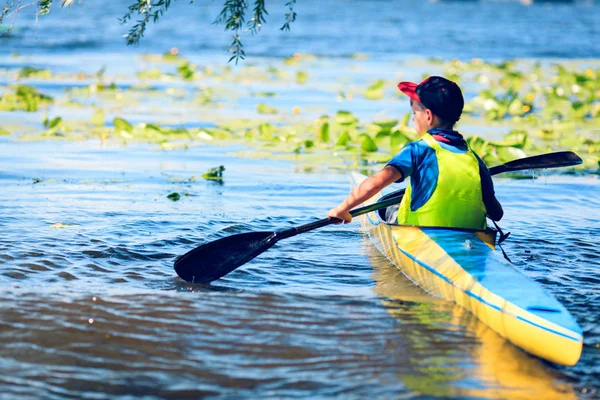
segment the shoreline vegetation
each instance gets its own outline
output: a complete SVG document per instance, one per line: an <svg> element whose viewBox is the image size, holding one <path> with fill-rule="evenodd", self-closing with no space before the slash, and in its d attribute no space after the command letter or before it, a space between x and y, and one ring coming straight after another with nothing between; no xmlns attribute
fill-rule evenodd
<svg viewBox="0 0 600 400"><path fill-rule="evenodd" d="M97 140L101 143L148 143L160 150L179 150L198 145L219 145L242 144L248 149L234 154L239 157L257 157L296 161L307 170L325 168L346 170L379 168L407 143L417 138L402 98L396 88L397 79L386 77L348 82L340 78L333 83L319 75L319 64L324 58L300 53L282 60L233 67L195 64L173 49L168 53L138 56L129 73L108 75L104 66L92 74L81 72L68 73L26 64L17 53L12 56L20 67L0 69L0 75L5 83L0 85L0 113L20 112L29 115L23 124L0 123L0 134L22 141L59 140ZM465 111L457 129L467 136L470 145L490 167L518 158L551 151L570 150L577 152L584 160L584 165L562 173L598 174L600 170L600 71L597 61L538 62L523 60L508 60L498 63L475 59L468 61L419 60L418 70L422 75L441 74L459 83L465 93ZM311 109L310 105L293 105L293 100L281 97L292 89L318 93L327 99L328 107ZM386 109L393 109L398 118L381 118L376 111L371 119L360 118L352 112L371 102ZM360 69L367 56L357 55L352 58L353 68ZM160 122L143 119L148 114L161 118ZM484 134L471 134L480 128ZM140 118L138 108L146 111ZM338 110L330 112L332 104Z"/></svg>

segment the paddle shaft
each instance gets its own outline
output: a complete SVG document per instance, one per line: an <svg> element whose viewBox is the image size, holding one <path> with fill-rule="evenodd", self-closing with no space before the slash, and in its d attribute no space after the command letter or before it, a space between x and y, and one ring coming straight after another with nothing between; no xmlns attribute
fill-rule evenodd
<svg viewBox="0 0 600 400"><path fill-rule="evenodd" d="M341 221L340 219L334 218L327 218L281 231L275 233L276 237L280 240L287 238L316 229ZM353 218L354 217L358 216L390 206L397 204L404 194L404 190L403 189L398 195L384 201L379 202L349 211Z"/></svg>
<svg viewBox="0 0 600 400"><path fill-rule="evenodd" d="M237 234L222 238L199 246L176 259L174 267L177 273L181 278L189 282L208 283L224 276L267 250L280 240L287 238L332 224L340 222L338 218L328 218L276 232L254 232ZM573 152L559 152L520 159L489 169L492 176L503 172L541 168L551 168L581 164L582 160ZM406 190L402 189L396 192L392 192L377 202L370 205L352 210L350 214L354 217L388 207L399 203Z"/></svg>
<svg viewBox="0 0 600 400"><path fill-rule="evenodd" d="M540 168L554 168L581 164L582 160L574 153L569 151L563 151L518 159L513 161L490 168L490 175L495 175L506 172ZM281 240L335 223L339 222L339 219L326 218L321 220L277 232L273 235L276 240ZM404 189L398 195L377 203L350 211L350 214L354 217L384 208L398 203L404 193Z"/></svg>

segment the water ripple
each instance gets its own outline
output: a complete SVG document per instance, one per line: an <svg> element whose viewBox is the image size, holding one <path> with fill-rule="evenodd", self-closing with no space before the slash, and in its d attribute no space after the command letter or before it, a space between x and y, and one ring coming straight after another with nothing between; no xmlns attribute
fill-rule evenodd
<svg viewBox="0 0 600 400"><path fill-rule="evenodd" d="M203 196L174 203L156 193L168 193L172 183L167 180L149 180L132 165L127 191L105 183L104 164L123 157L116 152L97 157L98 171L90 163L81 175L99 175L97 183L71 185L80 176L69 166L53 172L54 183L22 186L22 182L7 180L0 219L0 284L0 355L1 363L0 386L7 397L42 398L76 398L153 396L157 398L239 397L282 398L307 397L377 398L419 395L443 397L511 397L532 398L543 392L549 398L569 398L598 386L600 333L598 312L600 308L597 239L600 235L596 184L574 180L556 182L498 181L496 190L507 212L501 225L513 233L504 246L519 268L556 296L573 314L582 327L585 339L582 359L573 369L546 365L504 341L462 309L423 294L372 248L355 226L332 225L282 241L247 264L210 285L189 284L176 277L172 266L175 258L197 246L228 235L256 231L277 231L317 220L348 190L345 176L297 174L289 180L290 164L230 159L229 165L246 163L226 186L205 185ZM204 157L192 153L170 153L164 157L188 157L190 176L205 166L193 164ZM248 190L253 173L278 190ZM62 154L80 153L79 144L63 144Z"/></svg>

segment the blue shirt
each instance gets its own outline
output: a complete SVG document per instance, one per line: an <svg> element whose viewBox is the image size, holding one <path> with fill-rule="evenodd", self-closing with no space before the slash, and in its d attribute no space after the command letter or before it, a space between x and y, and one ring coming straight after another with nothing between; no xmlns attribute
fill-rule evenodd
<svg viewBox="0 0 600 400"><path fill-rule="evenodd" d="M420 140L408 144L387 164L395 168L402 173L402 178L396 182L402 182L406 177L410 177L412 190L411 203L411 210L415 211L426 203L431 197L437 185L439 170L435 150L424 141ZM439 143L442 148L455 153L464 153L468 151L468 147L461 134L452 130L435 128L428 131ZM492 180L488 168L478 155L474 153L479 163L479 170L481 181L483 201L488 211L495 202L495 194Z"/></svg>

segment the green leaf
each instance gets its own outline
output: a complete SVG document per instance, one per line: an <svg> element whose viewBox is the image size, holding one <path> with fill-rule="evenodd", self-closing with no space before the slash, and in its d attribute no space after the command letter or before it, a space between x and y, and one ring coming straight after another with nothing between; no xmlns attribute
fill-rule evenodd
<svg viewBox="0 0 600 400"><path fill-rule="evenodd" d="M387 129L386 128L391 130L393 128L398 124L398 120L389 120L385 121L380 121L372 122L376 125L377 125L383 129Z"/></svg>
<svg viewBox="0 0 600 400"><path fill-rule="evenodd" d="M483 158L488 154L489 150L489 142L477 136L472 136L467 139L470 149L480 156L482 158Z"/></svg>
<svg viewBox="0 0 600 400"><path fill-rule="evenodd" d="M385 81L383 80L377 80L373 85L367 88L364 95L366 99L371 100L379 100L383 98L384 96L384 91Z"/></svg>
<svg viewBox="0 0 600 400"><path fill-rule="evenodd" d="M130 134L133 132L133 127L130 123L123 119L116 116L113 120L113 124L117 132L120 133L124 132Z"/></svg>
<svg viewBox="0 0 600 400"><path fill-rule="evenodd" d="M334 119L334 123L344 126L354 125L358 123L358 118L348 111L338 111L335 116Z"/></svg>
<svg viewBox="0 0 600 400"><path fill-rule="evenodd" d="M144 126L146 133L151 133L149 134L157 133L164 134L173 133L174 131L175 130L171 130L164 128L163 128L155 124L146 123Z"/></svg>
<svg viewBox="0 0 600 400"><path fill-rule="evenodd" d="M530 137L527 131L523 130L514 130L505 135L501 141L490 141L489 144L500 147L516 147L522 149L530 149L533 145L533 141Z"/></svg>
<svg viewBox="0 0 600 400"><path fill-rule="evenodd" d="M190 62L185 61L184 62L180 64L177 68L177 70L181 77L185 80L192 80L194 79L195 71L197 68L197 66L189 63Z"/></svg>
<svg viewBox="0 0 600 400"><path fill-rule="evenodd" d="M390 143L391 151L394 153L398 152L404 146L411 141L404 133L398 130L396 130L391 133L390 138Z"/></svg>
<svg viewBox="0 0 600 400"><path fill-rule="evenodd" d="M275 108L266 104L262 103L261 103L257 105L257 112L260 114L277 114L278 110Z"/></svg>
<svg viewBox="0 0 600 400"><path fill-rule="evenodd" d="M263 140L272 140L273 138L273 134L276 130L275 126L272 125L268 123L263 123L258 126L259 137Z"/></svg>
<svg viewBox="0 0 600 400"><path fill-rule="evenodd" d="M348 132L343 132L338 138L337 143L336 141L336 146L346 146L351 140L351 138Z"/></svg>
<svg viewBox="0 0 600 400"><path fill-rule="evenodd" d="M370 152L374 152L378 150L377 146L371 137L367 134L363 134L362 137L361 144L361 148L363 151Z"/></svg>
<svg viewBox="0 0 600 400"><path fill-rule="evenodd" d="M56 117L51 120L45 119L43 122L44 127L48 129L52 129L57 127L61 124L62 120L62 118L60 117Z"/></svg>
<svg viewBox="0 0 600 400"><path fill-rule="evenodd" d="M24 66L18 73L19 77L27 78L48 79L52 78L52 74L50 70L37 68L36 67Z"/></svg>
<svg viewBox="0 0 600 400"><path fill-rule="evenodd" d="M329 122L323 122L321 126L319 131L320 135L319 136L321 141L325 143L329 142L330 138L330 127Z"/></svg>
<svg viewBox="0 0 600 400"><path fill-rule="evenodd" d="M296 75L296 82L299 84L305 84L308 78L308 73L304 71L298 71Z"/></svg>
<svg viewBox="0 0 600 400"><path fill-rule="evenodd" d="M179 201L181 197L179 193L175 192L168 194L167 197L167 198L173 201Z"/></svg>
<svg viewBox="0 0 600 400"><path fill-rule="evenodd" d="M522 150L518 148L514 147L498 147L496 150L498 157L501 162L506 162L526 157L526 153Z"/></svg>
<svg viewBox="0 0 600 400"><path fill-rule="evenodd" d="M375 139L374 139L376 143L380 143L385 140L391 136L391 131L388 129L384 129L379 131L375 134Z"/></svg>

